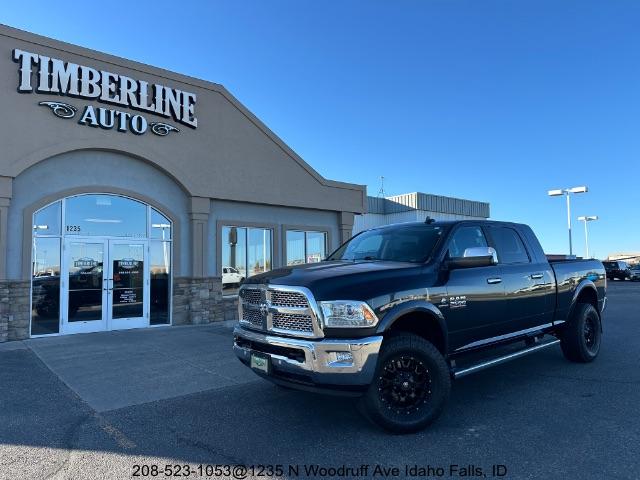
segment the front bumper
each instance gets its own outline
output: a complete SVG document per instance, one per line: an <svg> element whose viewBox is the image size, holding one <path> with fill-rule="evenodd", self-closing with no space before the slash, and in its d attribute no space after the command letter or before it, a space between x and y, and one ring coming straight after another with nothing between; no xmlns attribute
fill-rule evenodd
<svg viewBox="0 0 640 480"><path fill-rule="evenodd" d="M383 336L374 336L358 339L332 339L308 340L270 335L237 326L234 330L234 352L245 365L250 365L252 352L269 357L271 369L269 375L253 370L259 374L277 383L282 383L295 387L315 387L315 389L337 389L356 390L372 383ZM351 360L337 359L337 352L351 353Z"/></svg>

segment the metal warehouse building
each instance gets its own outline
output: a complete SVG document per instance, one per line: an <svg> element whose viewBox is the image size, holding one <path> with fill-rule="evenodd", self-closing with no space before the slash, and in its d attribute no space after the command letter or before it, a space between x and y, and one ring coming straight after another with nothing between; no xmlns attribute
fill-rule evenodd
<svg viewBox="0 0 640 480"><path fill-rule="evenodd" d="M367 197L367 213L356 217L354 225L354 234L366 229L389 224L418 221L425 221L427 217L440 220L485 219L490 218L490 207L488 203L415 192L406 194L387 197Z"/></svg>

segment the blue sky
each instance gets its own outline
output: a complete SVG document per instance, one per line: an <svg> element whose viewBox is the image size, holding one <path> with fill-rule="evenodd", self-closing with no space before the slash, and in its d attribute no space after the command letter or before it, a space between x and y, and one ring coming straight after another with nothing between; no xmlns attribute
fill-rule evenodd
<svg viewBox="0 0 640 480"><path fill-rule="evenodd" d="M376 196L382 174L387 195L421 191L491 202L492 219L526 222L536 230L547 252L567 252L566 211L563 199L546 197L547 189L588 185L590 193L572 197L575 253L583 254L584 234L577 215L599 215L600 221L590 224L590 246L599 258L615 251L640 251L640 3L636 1L492 1L300 1L186 1L112 2L44 2L22 1L2 6L1 23L223 84L321 174L329 178L368 185L369 193Z"/></svg>

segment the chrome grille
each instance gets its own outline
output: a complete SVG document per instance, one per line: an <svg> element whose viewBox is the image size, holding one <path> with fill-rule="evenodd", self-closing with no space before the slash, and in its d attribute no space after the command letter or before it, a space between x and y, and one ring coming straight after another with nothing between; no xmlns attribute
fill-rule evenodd
<svg viewBox="0 0 640 480"><path fill-rule="evenodd" d="M287 291L271 290L271 303L273 306L280 307L308 308L309 306L308 300L304 294L297 292Z"/></svg>
<svg viewBox="0 0 640 480"><path fill-rule="evenodd" d="M243 309L242 320L249 323L254 327L262 329L265 327L265 322L266 318L259 310L246 308L247 309Z"/></svg>
<svg viewBox="0 0 640 480"><path fill-rule="evenodd" d="M322 338L323 334L318 321L316 304L310 292L302 287L270 286L255 284L242 286L239 293L239 315L240 323L246 327L267 332L272 331L279 333L312 338Z"/></svg>
<svg viewBox="0 0 640 480"><path fill-rule="evenodd" d="M299 331L313 333L313 321L311 315L301 314L275 313L273 315L273 326L274 328L292 331Z"/></svg>
<svg viewBox="0 0 640 480"><path fill-rule="evenodd" d="M240 290L240 296L246 303L254 305L258 305L265 300L265 295L264 290L260 289L252 288L249 288Z"/></svg>

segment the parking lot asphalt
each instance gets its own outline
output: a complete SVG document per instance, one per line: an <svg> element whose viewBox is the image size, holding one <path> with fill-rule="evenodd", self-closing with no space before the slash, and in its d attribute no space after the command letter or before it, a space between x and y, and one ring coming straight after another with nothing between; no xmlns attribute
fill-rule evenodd
<svg viewBox="0 0 640 480"><path fill-rule="evenodd" d="M602 351L596 362L587 365L568 363L557 346L454 382L450 403L437 423L422 433L394 437L375 428L358 414L353 400L280 389L237 367L231 352L230 329L210 326L97 335L95 341L78 342L81 336L0 345L0 479L45 478L132 478L137 465L228 465L282 465L283 471L256 470L245 478L304 478L305 465L353 468L351 475L365 472L360 465L368 465L368 477L373 477L375 465L399 468L398 472L378 470L377 478L399 478L415 473L414 478L461 478L462 468L479 467L491 478L491 464L506 465L506 478L640 479L640 283L609 282L609 303L605 315ZM141 372L130 366L138 344L140 360L152 356ZM333 472L320 472L315 478L329 478ZM177 372L188 365L184 380ZM431 471L419 471L410 467L432 467ZM74 375L74 357L80 374ZM188 478L200 478L198 469ZM452 464L460 466L450 476ZM152 336L160 337L159 348ZM116 367L104 367L112 360Z"/></svg>

